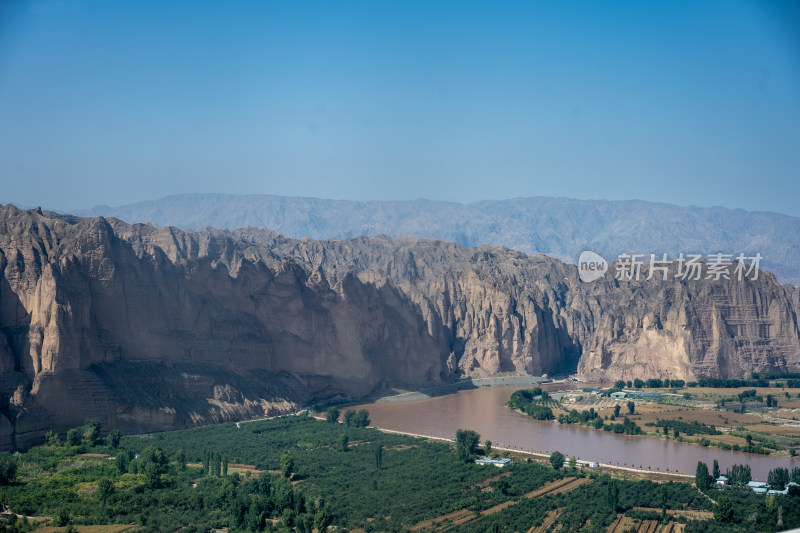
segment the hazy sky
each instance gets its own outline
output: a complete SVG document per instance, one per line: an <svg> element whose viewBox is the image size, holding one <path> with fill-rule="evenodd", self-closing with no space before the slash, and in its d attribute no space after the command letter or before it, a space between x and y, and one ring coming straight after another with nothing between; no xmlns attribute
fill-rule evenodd
<svg viewBox="0 0 800 533"><path fill-rule="evenodd" d="M231 2L120 0L30 2L0 0L0 201L64 209L123 204L183 192L259 193L363 200L424 198L464 202L534 195L647 200L800 213L800 1L672 1L410 2L278 1Z"/></svg>

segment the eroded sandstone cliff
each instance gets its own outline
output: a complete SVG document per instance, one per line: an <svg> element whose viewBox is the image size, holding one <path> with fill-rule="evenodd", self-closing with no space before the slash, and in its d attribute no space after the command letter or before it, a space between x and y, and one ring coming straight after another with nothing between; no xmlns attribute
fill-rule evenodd
<svg viewBox="0 0 800 533"><path fill-rule="evenodd" d="M797 314L798 288L779 284L771 273L763 271L739 281L730 266L727 279L676 280L674 265L665 282L659 272L648 282L646 266L639 281L617 281L613 263L604 278L589 284L580 281L575 267L541 255L530 256L508 249L483 246L471 249L452 243L414 239L364 238L324 241L286 239L274 233L251 229L232 232L237 237L322 271L332 278L355 267L362 279L374 282L389 281L417 302L427 319L434 317L441 321L456 362L463 375L485 376L504 371L535 373L575 370L585 379L604 380L650 378L748 377L753 371L800 369L800 346Z"/></svg>
<svg viewBox="0 0 800 533"><path fill-rule="evenodd" d="M765 370L800 370L797 289L777 283L773 275L763 271L757 280L619 282L609 270L604 279L582 284L575 267L547 257L486 246L467 248L451 242L383 237L323 241L289 239L263 229L184 231L111 219L75 217L5 206L0 214L0 448L29 445L50 428L61 432L91 416L127 431L146 431L284 412L318 399L367 394L383 387L424 387L466 375L483 376L509 371L535 374L574 371L589 379L738 377Z"/></svg>
<svg viewBox="0 0 800 533"><path fill-rule="evenodd" d="M447 378L447 348L439 327L423 322L416 304L390 284L367 284L351 273L330 284L319 272L308 272L292 261L273 258L270 263L245 257L247 249L227 236L188 234L166 228L118 225L119 233L104 219L76 219L6 206L0 209L0 379L1 397L0 447L23 446L39 438L47 427L62 431L92 416L128 431L142 431L282 412L314 399L366 394L385 384L401 386L433 385Z"/></svg>

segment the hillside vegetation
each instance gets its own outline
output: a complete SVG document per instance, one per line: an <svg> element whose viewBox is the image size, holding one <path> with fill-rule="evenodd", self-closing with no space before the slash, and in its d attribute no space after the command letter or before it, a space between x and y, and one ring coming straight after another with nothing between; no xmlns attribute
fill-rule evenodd
<svg viewBox="0 0 800 533"><path fill-rule="evenodd" d="M757 496L747 489L707 490L709 498L689 483L633 481L583 473L573 468L532 463L518 457L502 470L470 461L484 452L473 444L465 457L449 444L408 437L304 416L292 416L263 421L209 426L145 436L119 438L115 432L101 441L97 423L92 421L61 439L51 433L47 444L0 458L1 471L11 475L1 478L0 500L15 513L40 517L44 523L81 528L81 524L127 524L140 531L203 531L227 526L230 531L294 530L309 533L330 526L368 531L438 530L451 528L455 531L524 531L548 521L571 531L604 531L620 517L637 524L650 519L686 524L686 531L726 531L735 523L743 531L775 531L780 523L786 527L800 525L800 496ZM720 499L720 493L736 504L714 519L712 499ZM21 518L4 524L10 531L30 529Z"/></svg>

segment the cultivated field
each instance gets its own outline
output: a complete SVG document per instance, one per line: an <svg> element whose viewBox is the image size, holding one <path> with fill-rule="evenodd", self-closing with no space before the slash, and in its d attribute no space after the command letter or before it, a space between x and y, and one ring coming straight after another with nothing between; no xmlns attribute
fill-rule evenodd
<svg viewBox="0 0 800 533"><path fill-rule="evenodd" d="M555 416L592 409L606 421L620 420L625 417L635 422L652 438L675 438L674 431L670 431L668 436L664 435L662 427L655 426L659 420L694 423L713 428L723 433L718 435L696 433L692 435L681 434L679 438L684 441L697 443L706 438L709 445L743 449L752 444L772 454L790 454L794 448L800 453L800 388L760 387L724 388L693 387L678 389L641 389L642 392L661 393L663 397L650 399L631 399L635 404L634 414L630 414L627 405L629 399L618 400L585 392L567 391L551 391L565 395L560 403L550 403ZM740 412L742 408L741 394L753 394L754 389L754 396L744 398L744 412ZM766 402L769 396L779 405L767 407ZM619 415L614 416L616 406L620 406Z"/></svg>

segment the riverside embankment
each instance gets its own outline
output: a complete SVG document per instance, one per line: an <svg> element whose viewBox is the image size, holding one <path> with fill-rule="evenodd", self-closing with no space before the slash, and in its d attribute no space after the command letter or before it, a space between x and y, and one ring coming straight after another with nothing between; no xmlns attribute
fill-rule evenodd
<svg viewBox="0 0 800 533"><path fill-rule="evenodd" d="M769 471L778 466L800 466L800 461L788 457L765 456L684 444L671 440L657 440L639 436L625 436L574 425L537 421L504 406L512 392L521 386L506 387L477 387L448 394L398 402L385 401L355 406L368 409L373 425L384 429L428 437L434 437L448 440L453 439L458 429L467 428L477 431L483 439L492 440L495 448L500 447L516 452L524 452L547 455L557 450L583 461L600 463L610 466L642 471L694 475L698 460L709 464L718 459L722 471L734 464L750 464L754 479L765 480Z"/></svg>

